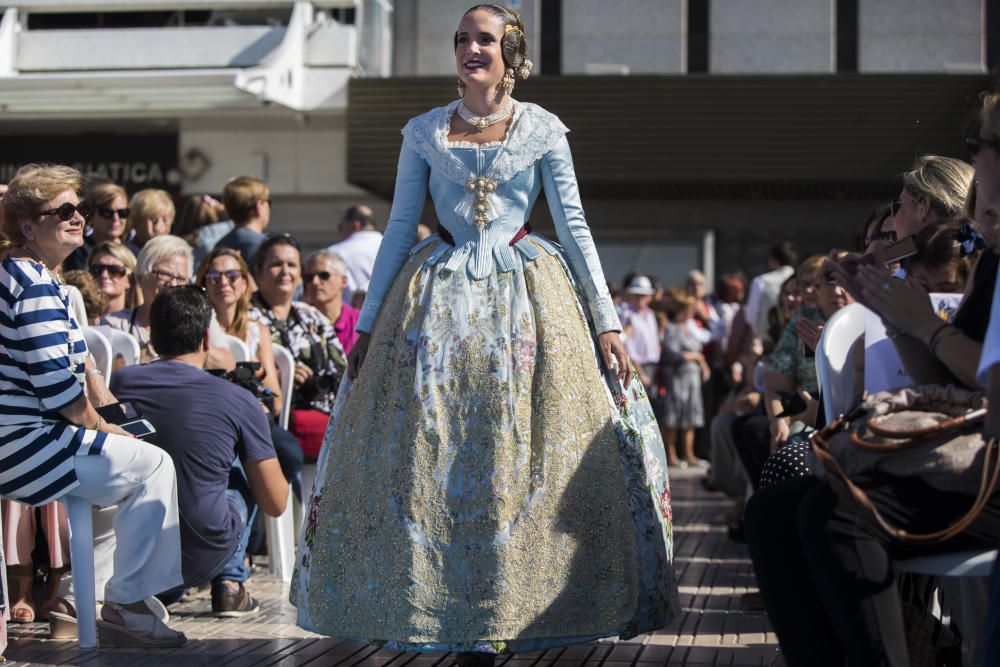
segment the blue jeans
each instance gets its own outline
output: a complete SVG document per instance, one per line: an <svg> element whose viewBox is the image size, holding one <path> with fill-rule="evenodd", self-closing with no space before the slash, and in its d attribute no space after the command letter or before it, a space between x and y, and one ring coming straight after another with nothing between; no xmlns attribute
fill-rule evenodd
<svg viewBox="0 0 1000 667"><path fill-rule="evenodd" d="M226 496L227 500L239 514L243 527L234 550L212 577L212 584L222 581L244 582L248 577L245 561L250 530L257 512L256 504L249 510L243 496L239 491L232 489L226 489Z"/></svg>

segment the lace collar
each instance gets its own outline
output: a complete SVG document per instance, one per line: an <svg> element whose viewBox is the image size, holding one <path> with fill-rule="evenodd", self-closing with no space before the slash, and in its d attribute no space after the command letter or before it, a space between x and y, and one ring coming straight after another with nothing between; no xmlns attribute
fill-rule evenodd
<svg viewBox="0 0 1000 667"><path fill-rule="evenodd" d="M499 153L489 171L490 177L502 182L508 181L548 153L569 130L555 115L534 104L518 102L507 137L499 146ZM404 137L409 140L412 147L432 168L452 182L463 185L474 175L449 148L448 135L451 119L460 101L456 100L445 106L435 108L410 120L402 130Z"/></svg>

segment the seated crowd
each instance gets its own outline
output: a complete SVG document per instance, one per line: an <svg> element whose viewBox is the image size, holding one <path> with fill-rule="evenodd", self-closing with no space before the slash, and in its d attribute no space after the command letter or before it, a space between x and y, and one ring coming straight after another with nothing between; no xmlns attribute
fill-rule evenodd
<svg viewBox="0 0 1000 667"><path fill-rule="evenodd" d="M289 235L266 235L271 203L266 183L250 176L233 179L223 191L223 204L204 194L188 199L176 220L173 196L159 190L143 190L128 198L124 189L109 181L87 181L71 167L29 164L18 171L3 193L0 237L0 410L10 417L1 423L4 560L9 563L11 622L49 621L53 638L77 635L66 513L58 499L76 495L93 504L96 597L102 604L97 628L102 646L178 646L186 637L167 626L165 609L195 587L211 584L212 611L222 618L255 613L260 605L246 588L252 555L264 551L259 515L279 516L285 511L290 489L301 503L301 466L317 456L351 348L359 310L345 300L350 273L369 276L374 253L349 259L327 250L302 258L298 241ZM117 356L106 379L84 342L85 327L96 327L110 339L123 333L134 339L140 352L138 365ZM356 206L345 212L341 242L362 231L365 245L379 235L368 207ZM138 416L153 428L139 441L121 426ZM279 350L290 359L289 378L279 372ZM352 297L359 306L364 297L364 282L357 283ZM39 537L49 546L42 554L34 549Z"/></svg>
<svg viewBox="0 0 1000 667"><path fill-rule="evenodd" d="M204 194L189 198L178 210L167 193L146 189L129 197L116 183L86 182L69 167L29 165L18 171L2 200L0 273L0 410L11 417L0 424L5 561L9 567L13 622L49 619L54 636L73 636L75 619L64 513L56 499L74 495L94 504L96 598L103 601L99 630L103 645L176 646L185 638L165 624L161 606L175 603L191 588L211 583L213 612L224 617L254 613L260 607L246 587L250 560L261 544L260 514L279 516L291 494L302 501L301 470L316 459L356 335L354 328L380 238L370 209L357 205L344 212L338 244L303 257L299 241L287 234L268 234L272 203L266 183L250 176L232 179L218 201ZM865 332L846 352L855 394L933 384L1000 395L1000 310L994 309L1000 249L1000 94L984 95L979 134L968 138L974 166L955 158L924 155L903 174L899 195L860 224L856 249L826 249L801 261L790 242L776 243L769 251L768 270L748 282L739 273L723 273L710 295L704 274L692 270L682 286L663 288L653 276L629 274L615 297L629 354L657 415L671 467L705 469L704 486L734 498L728 535L748 544L761 594L745 601L765 608L789 665L909 665L916 640L937 642L936 651L953 650L955 632L989 639L973 651L986 665L1000 662L1000 632L982 633L983 618L952 618L952 627L918 637L908 608L929 609L928 582L895 573L894 559L958 551L994 549L1000 541L1000 496L990 495L977 518L944 541L912 544L895 541L871 513L817 471L811 451L815 433L839 415L826 414L817 363L826 360L824 331L837 313L865 318ZM969 510L974 492L946 492L917 478L872 471L854 480L895 524L912 533L941 528ZM139 344L141 364L114 368L109 385L83 343L86 325L130 334ZM48 546L46 599L33 601L33 550L39 528ZM121 427L114 404L130 404L156 431L139 441ZM1000 409L986 419L985 434L1000 436ZM992 628L1000 625L998 578L994 576ZM237 365L233 348L244 349L250 366ZM290 378L279 370L290 355Z"/></svg>
<svg viewBox="0 0 1000 667"><path fill-rule="evenodd" d="M813 452L813 434L840 415L826 415L817 368L825 326L846 305L865 331L845 352L854 404L875 392L927 385L983 392L1000 401L1000 313L993 309L1000 251L1000 94L984 95L979 134L966 139L974 162L932 155L920 156L903 176L897 199L876 209L859 227L857 248L825 250L798 263L796 250L785 241L770 249L768 270L748 283L738 273L721 276L714 296L705 296L703 275L692 271L683 287L663 288L653 276L629 275L616 299L626 335L625 343L656 410L671 466L708 468L702 485L733 498L728 536L748 545L761 592L744 595L744 607L765 609L778 636L787 665L922 665L917 654L937 656L929 664L954 664L964 645L966 664L1000 665L1000 583L994 569L989 631L984 614L952 613L947 627L931 615L937 583L932 576L896 573L893 560L934 554L996 549L1000 541L1000 496L995 488L977 517L956 535L937 541L905 542L895 538L847 490L828 480ZM972 508L977 488L946 492L921 478L870 472L851 477L889 522L910 533L933 532L953 523ZM983 435L1000 436L1000 410L992 411ZM945 599L946 608L963 608L957 599Z"/></svg>

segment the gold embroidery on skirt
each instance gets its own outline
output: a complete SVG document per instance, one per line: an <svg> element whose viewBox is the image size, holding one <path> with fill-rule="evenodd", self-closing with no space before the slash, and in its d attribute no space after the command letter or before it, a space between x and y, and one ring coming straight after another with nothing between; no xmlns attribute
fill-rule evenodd
<svg viewBox="0 0 1000 667"><path fill-rule="evenodd" d="M417 642L457 642L612 633L633 616L637 594L635 538L619 456L619 445L587 328L561 263L544 252L521 272L497 274L473 283L463 271L439 275L437 266L423 267L431 247L408 259L385 300L363 368L334 431L315 540L309 600L311 616L321 630L337 636ZM515 318L510 307L513 290L526 289L533 309ZM455 296L474 289L490 306L469 311Z"/></svg>

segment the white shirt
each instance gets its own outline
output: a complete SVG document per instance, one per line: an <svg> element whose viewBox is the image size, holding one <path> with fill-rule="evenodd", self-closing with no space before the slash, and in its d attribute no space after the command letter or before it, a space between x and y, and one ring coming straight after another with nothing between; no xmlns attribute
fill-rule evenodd
<svg viewBox="0 0 1000 667"><path fill-rule="evenodd" d="M760 275L754 278L750 286L745 312L747 322L753 327L756 337L764 339L768 338L768 313L777 303L781 285L795 272L791 266L785 266Z"/></svg>
<svg viewBox="0 0 1000 667"><path fill-rule="evenodd" d="M381 233L373 230L359 230L350 235L347 239L329 246L328 251L336 254L344 260L348 269L347 276L348 282L344 292L344 300L349 302L351 293L367 285L370 281L375 260L383 237Z"/></svg>

